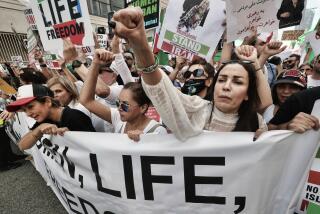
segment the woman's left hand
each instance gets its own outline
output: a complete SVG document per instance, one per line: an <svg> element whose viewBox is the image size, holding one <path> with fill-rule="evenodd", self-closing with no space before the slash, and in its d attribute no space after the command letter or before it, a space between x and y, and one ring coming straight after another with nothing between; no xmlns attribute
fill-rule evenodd
<svg viewBox="0 0 320 214"><path fill-rule="evenodd" d="M127 134L130 139L136 142L140 141L140 134L142 134L144 133L140 130L130 130L132 131L128 131Z"/></svg>
<svg viewBox="0 0 320 214"><path fill-rule="evenodd" d="M240 60L246 60L254 62L257 61L257 51L255 47L248 45L242 45L238 47L235 50L236 55L237 55Z"/></svg>
<svg viewBox="0 0 320 214"><path fill-rule="evenodd" d="M42 134L55 135L59 134L59 135L63 136L64 134L64 132L68 131L68 128L64 127L62 128L58 128L56 125L52 124L44 123L42 124L38 127L40 130Z"/></svg>

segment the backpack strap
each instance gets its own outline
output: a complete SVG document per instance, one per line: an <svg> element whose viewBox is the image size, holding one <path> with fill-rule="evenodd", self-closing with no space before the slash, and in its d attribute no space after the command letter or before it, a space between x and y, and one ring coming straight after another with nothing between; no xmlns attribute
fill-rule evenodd
<svg viewBox="0 0 320 214"><path fill-rule="evenodd" d="M162 126L162 125L158 123L156 124L150 129L148 131L146 134L149 133L153 133L158 127Z"/></svg>

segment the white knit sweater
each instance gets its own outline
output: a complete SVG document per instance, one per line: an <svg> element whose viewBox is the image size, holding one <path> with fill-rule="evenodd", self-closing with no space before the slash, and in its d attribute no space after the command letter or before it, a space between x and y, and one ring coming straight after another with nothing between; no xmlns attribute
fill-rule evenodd
<svg viewBox="0 0 320 214"><path fill-rule="evenodd" d="M162 70L162 80L156 85L148 85L142 80L142 84L145 91L160 115L163 121L176 136L179 139L184 141L189 137L200 134L203 130L216 131L224 131L228 132L233 130L238 119L238 114L226 114L220 111L215 107L213 107L211 102L205 100L198 96L193 96L185 95L175 88L166 74ZM258 115L259 123L259 128L267 130L267 127L261 115ZM211 114L211 120L209 119Z"/></svg>

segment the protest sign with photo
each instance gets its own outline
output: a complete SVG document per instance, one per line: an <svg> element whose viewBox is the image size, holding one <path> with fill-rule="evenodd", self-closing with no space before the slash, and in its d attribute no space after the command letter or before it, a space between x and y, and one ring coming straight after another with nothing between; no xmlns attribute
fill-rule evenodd
<svg viewBox="0 0 320 214"><path fill-rule="evenodd" d="M222 25L225 16L223 12L225 6L225 2L221 0L200 0L196 1L186 0L178 0L174 1L170 1L167 7L165 16L159 37L158 48L166 52L192 60L196 56L208 59L211 58L223 33L224 29Z"/></svg>
<svg viewBox="0 0 320 214"><path fill-rule="evenodd" d="M258 32L267 32L269 33L278 28L278 21L276 17L276 13L277 9L275 5L275 0L255 0L251 1L245 0L236 0L238 1L230 0L226 0L227 10L226 9L227 19L227 38L228 42L235 41L235 40L244 38L245 36L249 36L253 29L257 29Z"/></svg>
<svg viewBox="0 0 320 214"><path fill-rule="evenodd" d="M145 29L149 29L157 27L159 25L160 5L160 0L143 1L139 0L125 0L124 2L126 7L130 6L139 7L142 9L144 17L144 21Z"/></svg>
<svg viewBox="0 0 320 214"><path fill-rule="evenodd" d="M304 30L290 30L288 31L284 31L282 35L282 39L280 40L298 40L299 37L304 34Z"/></svg>
<svg viewBox="0 0 320 214"><path fill-rule="evenodd" d="M62 52L63 48L63 39L69 37L72 43L79 46L94 46L94 43L91 24L87 6L87 2L84 0L73 1L67 0L60 0L58 4L57 2L54 4L49 1L41 0L36 1L31 1L32 10L35 16L36 22L44 49L47 51L58 51Z"/></svg>
<svg viewBox="0 0 320 214"><path fill-rule="evenodd" d="M307 1L308 0L281 0L281 5L277 11L277 18L279 21L279 29L283 28L300 25L303 15L303 11L304 13Z"/></svg>

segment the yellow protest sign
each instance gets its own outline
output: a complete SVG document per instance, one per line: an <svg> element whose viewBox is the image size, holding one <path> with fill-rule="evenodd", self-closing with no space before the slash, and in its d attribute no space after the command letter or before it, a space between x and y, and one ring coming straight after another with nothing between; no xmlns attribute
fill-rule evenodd
<svg viewBox="0 0 320 214"><path fill-rule="evenodd" d="M4 91L6 93L11 95L17 93L16 90L5 81L1 78L0 79L0 90Z"/></svg>

